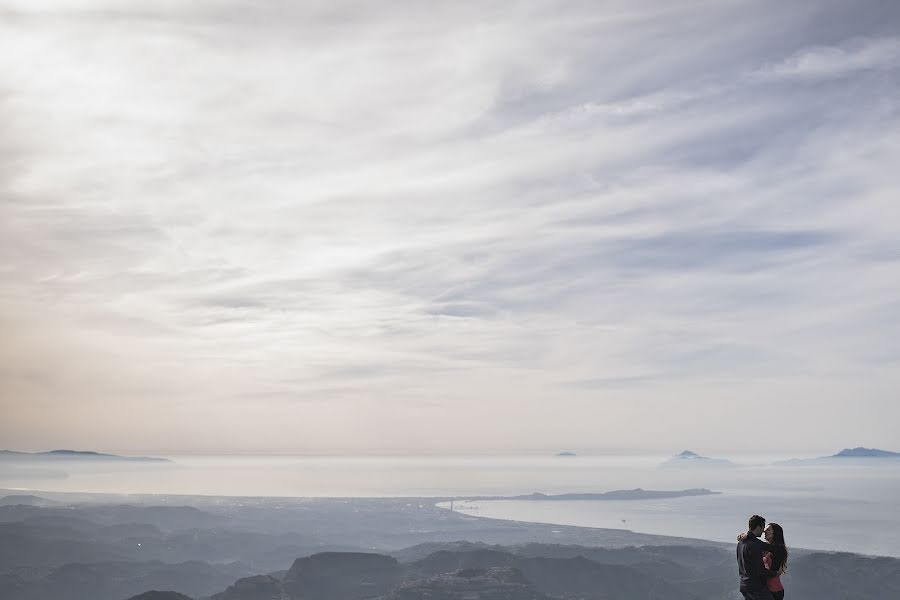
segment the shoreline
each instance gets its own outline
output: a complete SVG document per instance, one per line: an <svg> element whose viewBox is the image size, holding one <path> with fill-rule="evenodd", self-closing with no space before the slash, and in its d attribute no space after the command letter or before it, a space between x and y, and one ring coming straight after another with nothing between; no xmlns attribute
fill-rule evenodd
<svg viewBox="0 0 900 600"><path fill-rule="evenodd" d="M507 541L502 543L530 543L534 542L592 547L661 546L683 544L724 548L731 548L735 542L708 538L638 531L627 528L595 526L489 516L469 511L449 510L448 502L473 500L472 497L426 496L367 497L339 496L320 497L284 496L254 496L61 492L0 488L0 496L21 495L26 492L52 502L86 504L137 504L193 506L214 512L235 508L279 509L307 505L326 508L330 505L346 505L355 501L373 510L381 509L388 515L413 505L421 518L435 526L445 520L439 515L448 515L452 512L456 518L443 529L435 529L435 540L462 539L490 543L494 534L519 538L518 542ZM791 550L801 553L841 553L873 558L900 558L897 554L865 552L850 550L792 546ZM736 526L734 536L741 528ZM475 523L486 524L483 528ZM556 506L560 501L552 501Z"/></svg>

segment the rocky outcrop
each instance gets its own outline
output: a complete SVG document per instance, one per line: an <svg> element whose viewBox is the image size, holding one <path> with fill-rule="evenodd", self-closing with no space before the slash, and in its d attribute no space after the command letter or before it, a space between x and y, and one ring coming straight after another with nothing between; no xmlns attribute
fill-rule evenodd
<svg viewBox="0 0 900 600"><path fill-rule="evenodd" d="M284 590L292 600L352 600L372 597L387 593L401 581L403 570L395 558L379 554L347 552L325 552L296 560L286 575L283 584Z"/></svg>
<svg viewBox="0 0 900 600"><path fill-rule="evenodd" d="M281 581L269 575L261 575L240 579L233 585L223 592L213 595L209 600L288 600Z"/></svg>
<svg viewBox="0 0 900 600"><path fill-rule="evenodd" d="M154 591L149 591L130 598L127 600L192 600L191 598L180 593L172 591Z"/></svg>
<svg viewBox="0 0 900 600"><path fill-rule="evenodd" d="M413 571L426 575L434 575L450 573L465 569L474 568L487 569L497 567L506 567L514 565L516 558L512 553L491 549L475 549L464 551L437 551L411 565Z"/></svg>
<svg viewBox="0 0 900 600"><path fill-rule="evenodd" d="M441 587L441 575L458 569L469 570L513 570L521 576L520 582L529 584L536 592L553 597L574 597L590 599L637 598L644 600L688 600L688 594L633 566L601 564L581 556L563 558L527 557L491 549L477 549L464 552L440 551L410 565L411 572L433 577L429 581L429 589Z"/></svg>
<svg viewBox="0 0 900 600"><path fill-rule="evenodd" d="M467 600L475 598L479 600L549 600L549 598L535 589L518 570L507 567L497 567L488 569L473 568L460 570L454 573L439 575L403 583L389 594L385 596L385 600L420 600L424 598L431 600Z"/></svg>

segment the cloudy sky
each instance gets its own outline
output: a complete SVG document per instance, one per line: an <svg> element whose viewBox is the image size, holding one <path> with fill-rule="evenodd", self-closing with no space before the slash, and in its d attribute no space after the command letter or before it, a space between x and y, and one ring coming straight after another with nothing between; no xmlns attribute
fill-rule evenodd
<svg viewBox="0 0 900 600"><path fill-rule="evenodd" d="M315 452L597 450L612 449L811 452L865 444L898 449L900 344L900 2L878 1L410 2L0 0L0 447L31 450L67 447L126 452Z"/></svg>

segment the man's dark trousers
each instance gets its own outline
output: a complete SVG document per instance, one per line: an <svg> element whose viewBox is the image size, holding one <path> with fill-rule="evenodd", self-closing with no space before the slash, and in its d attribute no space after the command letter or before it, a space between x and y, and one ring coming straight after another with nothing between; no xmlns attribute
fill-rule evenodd
<svg viewBox="0 0 900 600"><path fill-rule="evenodd" d="M765 587L746 590L742 585L741 590L744 600L772 600L773 596L771 592Z"/></svg>

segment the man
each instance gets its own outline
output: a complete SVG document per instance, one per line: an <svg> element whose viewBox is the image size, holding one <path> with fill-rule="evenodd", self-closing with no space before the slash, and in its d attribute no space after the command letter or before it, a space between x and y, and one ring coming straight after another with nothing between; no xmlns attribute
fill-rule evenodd
<svg viewBox="0 0 900 600"><path fill-rule="evenodd" d="M737 545L736 554L740 577L740 590L745 600L771 600L772 596L766 585L768 577L774 575L765 568L763 560L765 545L758 539L765 527L765 519L758 515L753 515L748 521L748 533Z"/></svg>

